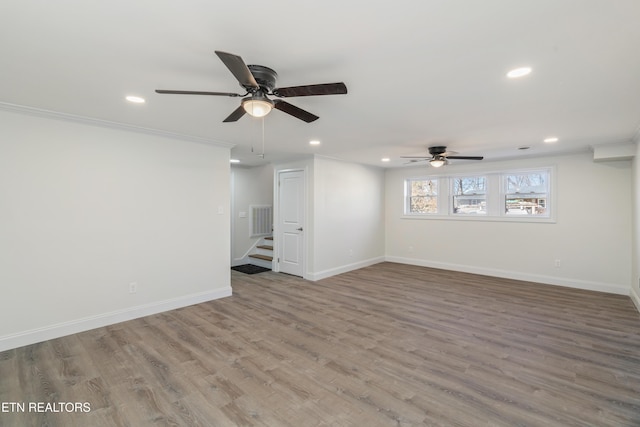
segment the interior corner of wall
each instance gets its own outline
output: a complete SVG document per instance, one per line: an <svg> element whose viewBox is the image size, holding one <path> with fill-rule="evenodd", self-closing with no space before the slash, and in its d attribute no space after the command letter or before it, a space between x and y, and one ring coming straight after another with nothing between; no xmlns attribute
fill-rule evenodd
<svg viewBox="0 0 640 427"><path fill-rule="evenodd" d="M630 293L630 297L636 308L640 313L640 295L638 289L632 285Z"/></svg>

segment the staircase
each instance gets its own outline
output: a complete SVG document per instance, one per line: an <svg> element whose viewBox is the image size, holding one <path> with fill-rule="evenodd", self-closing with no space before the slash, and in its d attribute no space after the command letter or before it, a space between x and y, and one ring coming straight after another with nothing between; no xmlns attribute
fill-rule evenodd
<svg viewBox="0 0 640 427"><path fill-rule="evenodd" d="M256 246L256 252L248 255L252 264L271 269L273 268L273 236L269 236L263 238L259 245Z"/></svg>

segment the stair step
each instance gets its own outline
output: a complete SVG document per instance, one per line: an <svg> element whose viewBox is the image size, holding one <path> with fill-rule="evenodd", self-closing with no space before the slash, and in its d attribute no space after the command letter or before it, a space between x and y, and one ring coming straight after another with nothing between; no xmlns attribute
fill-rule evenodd
<svg viewBox="0 0 640 427"><path fill-rule="evenodd" d="M269 261L273 261L273 257L271 256L264 255L258 254L250 254L249 257Z"/></svg>
<svg viewBox="0 0 640 427"><path fill-rule="evenodd" d="M269 250L273 251L273 246L267 245L258 245L257 248L262 249Z"/></svg>
<svg viewBox="0 0 640 427"><path fill-rule="evenodd" d="M272 242L273 238L274 237L270 236L268 237L263 238L266 240L271 240Z"/></svg>

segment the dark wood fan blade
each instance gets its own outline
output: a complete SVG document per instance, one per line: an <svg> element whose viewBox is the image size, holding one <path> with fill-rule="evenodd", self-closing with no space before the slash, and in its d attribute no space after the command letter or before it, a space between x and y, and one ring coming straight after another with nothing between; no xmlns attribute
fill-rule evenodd
<svg viewBox="0 0 640 427"><path fill-rule="evenodd" d="M431 159L431 156L400 156L401 158L414 159Z"/></svg>
<svg viewBox="0 0 640 427"><path fill-rule="evenodd" d="M241 57L230 53L219 51L215 51L216 54L227 67L244 88L259 88L259 86L251 72Z"/></svg>
<svg viewBox="0 0 640 427"><path fill-rule="evenodd" d="M446 156L446 159L452 159L471 160L483 160L483 156Z"/></svg>
<svg viewBox="0 0 640 427"><path fill-rule="evenodd" d="M230 114L223 122L234 122L240 119L246 112L243 107L242 105L241 105Z"/></svg>
<svg viewBox="0 0 640 427"><path fill-rule="evenodd" d="M319 117L302 109L291 104L285 101L279 100L274 100L274 107L277 109L293 116L308 123L312 122L318 119Z"/></svg>
<svg viewBox="0 0 640 427"><path fill-rule="evenodd" d="M333 83L309 85L273 89L273 95L280 97L292 97L309 96L326 95L345 94L348 92L345 84L341 82L337 83Z"/></svg>
<svg viewBox="0 0 640 427"><path fill-rule="evenodd" d="M245 96L235 93L218 92L196 91L170 90L157 90L154 92L161 94L175 94L198 95L206 95L221 96L236 97L240 97Z"/></svg>

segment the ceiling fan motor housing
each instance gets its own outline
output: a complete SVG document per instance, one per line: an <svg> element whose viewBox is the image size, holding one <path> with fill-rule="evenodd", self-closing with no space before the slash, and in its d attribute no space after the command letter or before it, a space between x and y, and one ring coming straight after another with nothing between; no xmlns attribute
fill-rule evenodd
<svg viewBox="0 0 640 427"><path fill-rule="evenodd" d="M275 87L278 75L277 75L276 71L272 69L265 66L257 65L247 65L251 73L258 84L260 88L254 90L262 90L266 94L271 93Z"/></svg>
<svg viewBox="0 0 640 427"><path fill-rule="evenodd" d="M433 147L429 147L428 149L429 153L433 156L437 156L441 155L445 153L447 147L443 146L435 146Z"/></svg>

